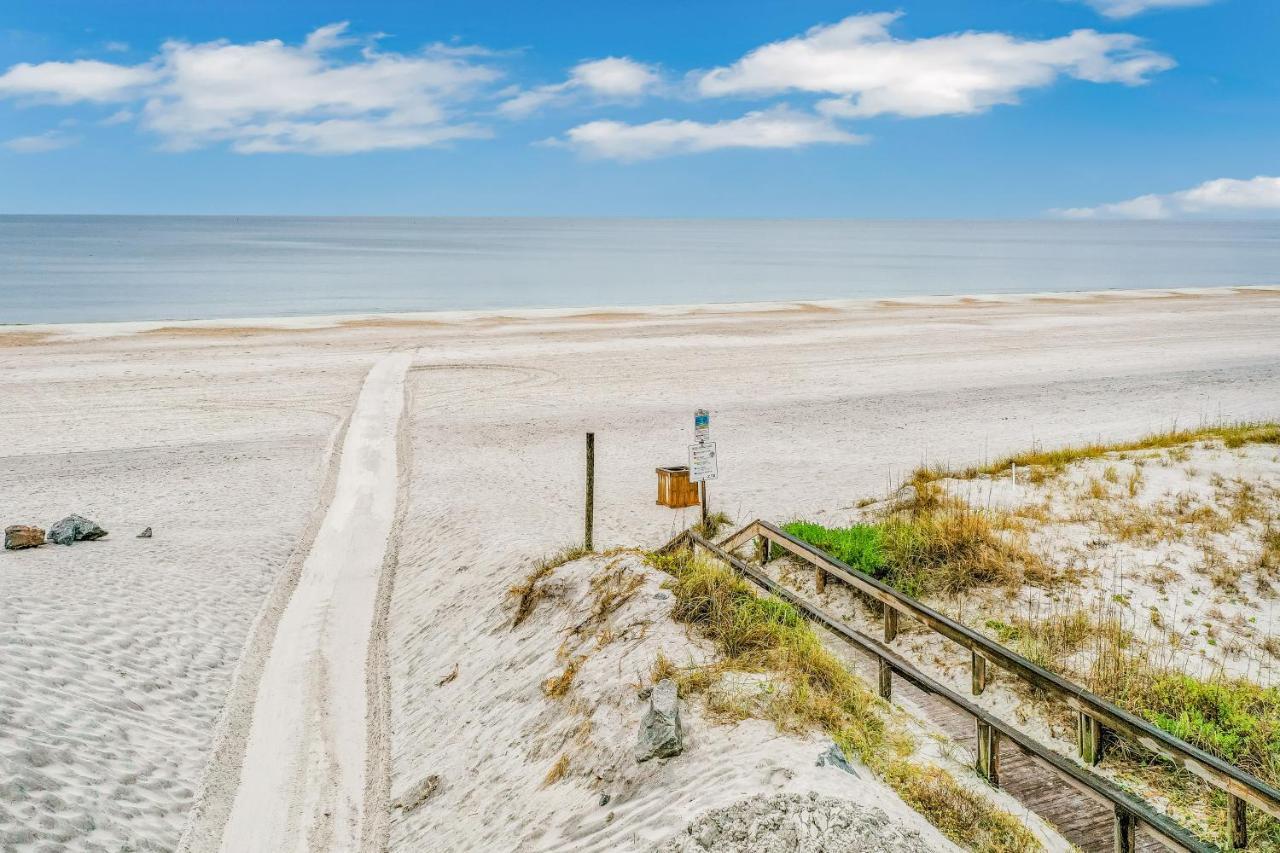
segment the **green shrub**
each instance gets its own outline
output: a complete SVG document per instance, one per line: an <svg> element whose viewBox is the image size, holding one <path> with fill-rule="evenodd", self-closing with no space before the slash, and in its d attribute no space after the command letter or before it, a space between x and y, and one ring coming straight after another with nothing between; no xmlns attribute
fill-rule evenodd
<svg viewBox="0 0 1280 853"><path fill-rule="evenodd" d="M851 567L877 578L884 576L886 565L883 544L883 532L878 525L857 524L841 528L829 528L819 524L805 521L797 521L784 525L783 529L793 536L828 553Z"/></svg>

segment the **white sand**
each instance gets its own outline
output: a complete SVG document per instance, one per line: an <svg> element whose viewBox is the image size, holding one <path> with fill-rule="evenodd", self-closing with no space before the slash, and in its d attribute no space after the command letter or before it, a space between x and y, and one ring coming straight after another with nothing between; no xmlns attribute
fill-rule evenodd
<svg viewBox="0 0 1280 853"><path fill-rule="evenodd" d="M420 348L410 379L406 450L411 460L390 612L391 796L397 798L434 773L447 776L441 793L410 812L391 815L392 848L415 851L446 835L462 849L515 849L511 814L577 814L579 793L534 792L518 700L500 711L438 701L436 682L456 664L475 696L518 695L536 678L500 629L504 592L538 557L580 537L582 432L597 431L597 545L655 544L693 517L654 506L654 466L683 461L693 408L709 407L722 461L713 501L742 521L757 516L779 520L852 505L925 459L962 463L1040 443L1126 435L1199 419L1275 417L1280 384L1280 298L1270 292L1025 299L676 310L436 319L386 318L357 325L284 331L202 329L173 334L119 334L132 330L105 326L0 346L1 522L48 522L72 510L93 516L114 533L104 542L1 555L0 779L15 780L0 799L0 838L16 849L175 845L214 745L214 722L223 710L235 717L256 669L232 679L240 649L291 553L307 547L333 429L350 412L367 367L395 348ZM658 786L619 818L639 847L694 817L668 787ZM769 736L754 729L733 739L735 750ZM758 791L735 776L721 795ZM148 523L157 530L151 543L130 538Z"/></svg>

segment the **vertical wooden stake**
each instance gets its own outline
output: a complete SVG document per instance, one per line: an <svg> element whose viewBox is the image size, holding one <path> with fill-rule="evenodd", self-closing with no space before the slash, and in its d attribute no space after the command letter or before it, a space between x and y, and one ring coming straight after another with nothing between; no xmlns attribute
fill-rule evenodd
<svg viewBox="0 0 1280 853"><path fill-rule="evenodd" d="M1136 822L1133 816L1118 805L1115 807L1114 828L1114 853L1136 853Z"/></svg>
<svg viewBox="0 0 1280 853"><path fill-rule="evenodd" d="M883 604L884 616L884 640L886 644L891 643L895 640L899 632L899 612L894 608L887 604Z"/></svg>
<svg viewBox="0 0 1280 853"><path fill-rule="evenodd" d="M1078 746L1081 759L1087 765L1095 765L1101 760L1101 750L1102 728L1098 720L1083 712L1078 713Z"/></svg>
<svg viewBox="0 0 1280 853"><path fill-rule="evenodd" d="M701 523L704 535L710 535L707 529L708 515L708 490L707 481L704 480L699 483L700 489Z"/></svg>
<svg viewBox="0 0 1280 853"><path fill-rule="evenodd" d="M980 655L976 651L971 653L972 661L971 665L972 675L972 680L971 691L973 695L981 695L985 689L987 677L986 659Z"/></svg>
<svg viewBox="0 0 1280 853"><path fill-rule="evenodd" d="M815 578L816 592L820 594L824 593L826 584L826 573L820 568L815 569Z"/></svg>
<svg viewBox="0 0 1280 853"><path fill-rule="evenodd" d="M892 697L892 671L887 662L882 659L879 662L879 694L885 701L891 701Z"/></svg>
<svg viewBox="0 0 1280 853"><path fill-rule="evenodd" d="M586 437L586 485L585 508L585 531L584 542L585 548L589 551L593 551L594 503L594 476L595 454L595 437L593 432L587 432Z"/></svg>
<svg viewBox="0 0 1280 853"><path fill-rule="evenodd" d="M1245 849L1248 845L1248 835L1246 809L1246 802L1234 795L1228 794L1228 817L1231 845L1233 849Z"/></svg>
<svg viewBox="0 0 1280 853"><path fill-rule="evenodd" d="M772 555L771 541L768 537L760 536L760 553L762 565L766 565L770 562Z"/></svg>
<svg viewBox="0 0 1280 853"><path fill-rule="evenodd" d="M993 727L977 719L976 723L977 733L977 771L986 781L994 786L999 786L999 734Z"/></svg>

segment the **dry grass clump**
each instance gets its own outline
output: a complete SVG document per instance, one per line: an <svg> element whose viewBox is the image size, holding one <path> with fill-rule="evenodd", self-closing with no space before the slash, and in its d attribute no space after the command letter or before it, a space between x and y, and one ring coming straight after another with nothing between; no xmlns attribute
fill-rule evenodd
<svg viewBox="0 0 1280 853"><path fill-rule="evenodd" d="M1192 442L1218 441L1231 450L1251 443L1280 444L1280 424L1268 422L1240 422L1204 426L1197 429L1158 432L1127 442L1090 442L1047 450L1037 447L1025 452L1004 457L985 465L971 467L957 473L934 467L931 479L953 476L969 478L985 474L989 475L1006 473L1014 463L1020 468L1027 468L1032 482L1039 482L1045 477L1055 475L1072 463L1083 460L1100 458L1109 454L1149 450L1171 449L1175 451Z"/></svg>
<svg viewBox="0 0 1280 853"><path fill-rule="evenodd" d="M693 529L705 538L710 540L715 538L718 534L721 528L732 523L732 519L725 512L714 512L708 514L705 522L701 521Z"/></svg>
<svg viewBox="0 0 1280 853"><path fill-rule="evenodd" d="M568 772L570 765L570 760L568 754L562 754L559 758L551 767L544 779L544 785L551 785L561 780Z"/></svg>
<svg viewBox="0 0 1280 853"><path fill-rule="evenodd" d="M567 694L581 665L586 660L585 656L576 656L568 659L564 669L560 674L544 681L542 687L544 694L552 698L562 698Z"/></svg>
<svg viewBox="0 0 1280 853"><path fill-rule="evenodd" d="M1027 546L1021 533L1006 516L974 508L964 500L943 494L940 488L919 474L913 480L916 498L889 511L876 524L858 524L843 528L829 528L816 523L799 521L784 525L787 532L825 551L858 570L878 578L913 597L954 595L979 586L992 585L1015 587L1023 584L1046 585L1054 579L1051 566Z"/></svg>
<svg viewBox="0 0 1280 853"><path fill-rule="evenodd" d="M715 645L718 660L705 666L679 667L660 654L653 668L652 679L673 678L684 696L707 692L729 672L767 673L771 681L757 702L722 701L711 709L741 718L752 715L771 720L782 730L799 732L817 728L827 732L847 755L857 756L951 840L969 850L1000 853L1043 849L1033 834L1014 817L963 786L943 770L909 760L916 747L910 736L887 725L891 710L859 678L850 672L824 645L792 606L773 597L758 597L750 585L726 567L697 558L688 550L650 557L652 564L672 575L673 617L690 625Z"/></svg>
<svg viewBox="0 0 1280 853"><path fill-rule="evenodd" d="M968 849L988 853L1023 853L1043 848L1023 823L1009 813L994 809L989 801L977 793L961 786L945 771L938 767L909 764L889 768L886 772L886 779L908 805L923 815L945 835Z"/></svg>
<svg viewBox="0 0 1280 853"><path fill-rule="evenodd" d="M509 596L516 599L516 608L512 628L518 627L525 621L546 593L542 583L555 569L568 563L593 553L581 545L564 549L556 554L539 561L523 582L508 588Z"/></svg>

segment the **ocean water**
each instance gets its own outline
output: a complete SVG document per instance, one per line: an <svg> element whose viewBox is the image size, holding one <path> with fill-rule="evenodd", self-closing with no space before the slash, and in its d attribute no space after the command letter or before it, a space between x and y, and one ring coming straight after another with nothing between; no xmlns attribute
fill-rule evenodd
<svg viewBox="0 0 1280 853"><path fill-rule="evenodd" d="M889 297L916 295L1224 286L1280 283L1280 222L1154 222L594 219L0 216L0 324L304 315L313 314Z"/></svg>

